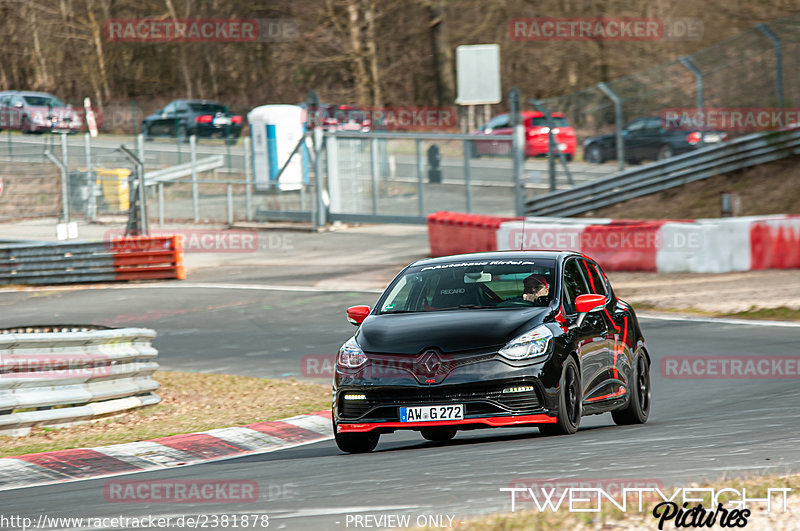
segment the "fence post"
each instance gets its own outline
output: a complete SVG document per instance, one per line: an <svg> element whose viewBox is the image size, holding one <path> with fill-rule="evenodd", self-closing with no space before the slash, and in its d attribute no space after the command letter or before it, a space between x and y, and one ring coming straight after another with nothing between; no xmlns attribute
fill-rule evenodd
<svg viewBox="0 0 800 531"><path fill-rule="evenodd" d="M784 98L783 73L782 62L782 46L778 37L764 24L758 24L756 27L767 37L770 39L774 46L775 64L776 86L778 105L779 108L783 108L785 103Z"/></svg>
<svg viewBox="0 0 800 531"><path fill-rule="evenodd" d="M196 136L192 135L190 138L190 154L191 166L192 188L193 212L194 222L198 223L200 218L199 211L199 195L197 177L198 179L197 170L196 143Z"/></svg>
<svg viewBox="0 0 800 531"><path fill-rule="evenodd" d="M252 204L252 174L250 144L250 138L246 136L243 140L245 176L245 190L246 212L246 217L247 221L253 221Z"/></svg>
<svg viewBox="0 0 800 531"><path fill-rule="evenodd" d="M85 156L87 177L89 181L89 187L88 212L90 221L95 222L96 220L96 198L95 194L96 190L96 180L93 176L91 158L91 135L87 132L84 137L85 149Z"/></svg>
<svg viewBox="0 0 800 531"><path fill-rule="evenodd" d="M316 214L313 226L315 230L319 228L324 228L326 224L326 218L325 207L323 199L323 169L324 167L322 159L323 145L323 130L317 126L314 130L315 164L315 192ZM329 139L335 142L335 137L331 136Z"/></svg>
<svg viewBox="0 0 800 531"><path fill-rule="evenodd" d="M164 222L164 186L163 182L158 182L158 204L159 222L159 226L163 228Z"/></svg>
<svg viewBox="0 0 800 531"><path fill-rule="evenodd" d="M226 185L227 210L227 220L229 226L233 225L233 218L234 220L233 211L233 202L232 189L232 185L229 181Z"/></svg>
<svg viewBox="0 0 800 531"><path fill-rule="evenodd" d="M525 208L525 200L524 179L523 175L524 169L524 148L525 144L524 131L524 125L522 124L520 112L520 92L515 86L509 93L510 113L512 129L512 138L511 149L512 153L515 211L515 216L523 216Z"/></svg>
<svg viewBox="0 0 800 531"><path fill-rule="evenodd" d="M372 185L372 211L373 215L376 215L378 211L378 169L377 146L377 138L370 138L370 173Z"/></svg>
<svg viewBox="0 0 800 531"><path fill-rule="evenodd" d="M415 141L416 153L416 169L418 181L418 199L419 213L420 217L425 216L424 186L422 151L421 139L417 138Z"/></svg>
<svg viewBox="0 0 800 531"><path fill-rule="evenodd" d="M625 163L624 144L624 140L622 132L623 126L623 115L621 99L604 83L602 82L598 84L598 88L613 102L615 109L616 150L617 154L618 166L619 172L624 171Z"/></svg>
<svg viewBox="0 0 800 531"><path fill-rule="evenodd" d="M66 133L60 133L61 140L62 162L63 166L62 175L62 192L63 210L64 222L69 222L70 218L69 199L69 177L68 154L68 149Z"/></svg>
<svg viewBox="0 0 800 531"><path fill-rule="evenodd" d="M471 214L472 208L471 172L470 160L471 158L471 140L463 140L463 153L464 167L465 189L466 212Z"/></svg>
<svg viewBox="0 0 800 531"><path fill-rule="evenodd" d="M140 134L136 137L137 147L137 154L140 161L144 164L145 159L144 140L144 135Z"/></svg>

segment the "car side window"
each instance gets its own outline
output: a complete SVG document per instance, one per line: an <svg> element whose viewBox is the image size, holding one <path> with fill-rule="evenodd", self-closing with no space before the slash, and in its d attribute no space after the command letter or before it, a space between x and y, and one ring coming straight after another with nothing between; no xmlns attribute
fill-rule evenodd
<svg viewBox="0 0 800 531"><path fill-rule="evenodd" d="M184 103L180 103L176 105L176 112L179 114L185 114L189 110L187 105Z"/></svg>
<svg viewBox="0 0 800 531"><path fill-rule="evenodd" d="M591 293L580 267L577 259L570 259L564 264L563 279L563 283L564 303L567 313L571 314L575 313L574 301L578 296Z"/></svg>
<svg viewBox="0 0 800 531"><path fill-rule="evenodd" d="M644 124L644 129L648 132L653 133L651 132L656 132L660 130L660 118L648 118Z"/></svg>
<svg viewBox="0 0 800 531"><path fill-rule="evenodd" d="M174 103L169 103L163 110L163 114L174 114L176 109L176 104Z"/></svg>
<svg viewBox="0 0 800 531"><path fill-rule="evenodd" d="M11 105L13 106L17 106L19 105L24 106L24 103L21 97L17 96L12 96L11 99Z"/></svg>
<svg viewBox="0 0 800 531"><path fill-rule="evenodd" d="M484 129L487 130L491 130L499 128L505 126L502 124L508 124L508 116L499 116L490 120L486 125Z"/></svg>
<svg viewBox="0 0 800 531"><path fill-rule="evenodd" d="M630 123L625 129L629 131L635 131L637 132L644 128L645 123L644 120L637 120L635 121Z"/></svg>
<svg viewBox="0 0 800 531"><path fill-rule="evenodd" d="M584 271L589 282L592 293L607 296L607 292L604 280L602 278L599 273L597 268L598 266L592 262L584 260L582 262L584 267Z"/></svg>
<svg viewBox="0 0 800 531"><path fill-rule="evenodd" d="M496 129L502 128L506 128L510 126L510 122L509 117L508 115L505 115L497 117L498 122L497 123L494 127Z"/></svg>

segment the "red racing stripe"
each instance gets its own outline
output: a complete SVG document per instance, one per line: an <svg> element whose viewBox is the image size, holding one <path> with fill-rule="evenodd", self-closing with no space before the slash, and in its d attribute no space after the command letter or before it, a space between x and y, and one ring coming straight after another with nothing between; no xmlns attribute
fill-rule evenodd
<svg viewBox="0 0 800 531"><path fill-rule="evenodd" d="M304 442L319 439L324 437L322 434L281 421L268 421L244 426L268 435L282 439L289 442Z"/></svg>
<svg viewBox="0 0 800 531"><path fill-rule="evenodd" d="M182 451L202 459L211 459L244 453L249 451L249 449L236 446L232 443L213 436L201 433L195 433L191 434L178 435L155 439L149 441Z"/></svg>
<svg viewBox="0 0 800 531"><path fill-rule="evenodd" d="M22 460L65 475L71 478L79 478L142 470L141 468L121 460L90 449L72 449L66 450L24 455L14 458Z"/></svg>

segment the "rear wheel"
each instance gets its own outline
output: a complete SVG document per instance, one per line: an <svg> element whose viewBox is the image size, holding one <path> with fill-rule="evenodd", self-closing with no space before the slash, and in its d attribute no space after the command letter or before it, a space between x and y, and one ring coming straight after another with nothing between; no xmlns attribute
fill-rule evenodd
<svg viewBox="0 0 800 531"><path fill-rule="evenodd" d="M21 130L23 134L32 134L33 132L32 126L30 120L27 116L22 117L21 126Z"/></svg>
<svg viewBox="0 0 800 531"><path fill-rule="evenodd" d="M637 362L632 385L629 390L630 394L628 405L623 409L611 412L614 422L618 425L625 425L642 424L646 422L649 416L651 397L650 386L649 367L646 359L644 355L640 355Z"/></svg>
<svg viewBox="0 0 800 531"><path fill-rule="evenodd" d="M456 434L456 429L443 427L435 427L433 428L425 428L421 429L421 435L427 440L435 442L444 442L453 439Z"/></svg>
<svg viewBox="0 0 800 531"><path fill-rule="evenodd" d="M604 162L604 159L602 151L600 147L594 144L589 146L589 147L586 151L585 157L587 162L595 164L599 164Z"/></svg>
<svg viewBox="0 0 800 531"><path fill-rule="evenodd" d="M657 156L657 160L664 160L672 157L674 153L672 149L669 145L663 145L659 150Z"/></svg>
<svg viewBox="0 0 800 531"><path fill-rule="evenodd" d="M539 425L539 431L546 435L567 435L576 433L580 423L582 412L582 388L578 368L573 358L569 357L565 363L559 385L557 419L556 423Z"/></svg>
<svg viewBox="0 0 800 531"><path fill-rule="evenodd" d="M368 453L374 450L379 441L380 436L377 432L363 433L338 433L335 421L333 427L335 442L340 450L347 453Z"/></svg>
<svg viewBox="0 0 800 531"><path fill-rule="evenodd" d="M153 139L152 134L151 134L149 125L145 123L143 123L141 127L141 133L143 136L145 141L152 141Z"/></svg>

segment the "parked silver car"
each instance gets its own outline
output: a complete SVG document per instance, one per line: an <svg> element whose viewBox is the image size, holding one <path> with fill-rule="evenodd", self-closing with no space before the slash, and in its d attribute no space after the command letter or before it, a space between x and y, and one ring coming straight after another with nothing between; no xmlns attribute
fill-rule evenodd
<svg viewBox="0 0 800 531"><path fill-rule="evenodd" d="M73 109L71 105L67 105L53 95L41 92L23 91L5 91L0 93L0 129L20 130L24 133L58 132L75 133L81 130L83 123L80 111Z"/></svg>

